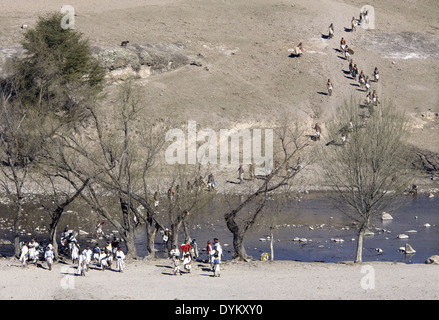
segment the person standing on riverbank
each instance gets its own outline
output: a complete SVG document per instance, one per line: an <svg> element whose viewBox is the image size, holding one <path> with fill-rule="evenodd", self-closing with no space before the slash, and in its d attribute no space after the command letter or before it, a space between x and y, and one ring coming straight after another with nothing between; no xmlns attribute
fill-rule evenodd
<svg viewBox="0 0 439 320"><path fill-rule="evenodd" d="M77 271L78 275L83 276L85 276L86 266L85 257L83 253L84 252L79 252L78 259L78 264Z"/></svg>
<svg viewBox="0 0 439 320"><path fill-rule="evenodd" d="M214 277L220 277L220 267L221 261L218 255L216 253L213 260L213 263Z"/></svg>
<svg viewBox="0 0 439 320"><path fill-rule="evenodd" d="M213 249L210 241L207 241L207 245L206 250L208 259L208 263L212 266L213 266L213 259L214 251Z"/></svg>
<svg viewBox="0 0 439 320"><path fill-rule="evenodd" d="M28 252L29 257L29 261L34 263L37 264L38 258L38 250L39 246L38 242L34 241L36 240L32 238L29 244L28 243L28 248L29 254Z"/></svg>
<svg viewBox="0 0 439 320"><path fill-rule="evenodd" d="M53 252L49 246L46 249L44 256L45 261L46 260L48 267L49 271L53 270L52 269L52 267L54 256Z"/></svg>
<svg viewBox="0 0 439 320"><path fill-rule="evenodd" d="M216 238L214 238L214 244L215 256L216 254L218 258L221 263L221 261L223 253L223 251L218 239Z"/></svg>
<svg viewBox="0 0 439 320"><path fill-rule="evenodd" d="M76 259L77 261L79 257L79 245L76 241L76 240L72 242L71 255L72 263L75 263Z"/></svg>
<svg viewBox="0 0 439 320"><path fill-rule="evenodd" d="M86 248L83 252L83 254L85 261L85 265L86 271L88 271L90 262L91 262L92 257L93 253L89 246L86 246Z"/></svg>
<svg viewBox="0 0 439 320"><path fill-rule="evenodd" d="M194 260L198 259L199 253L198 246L196 240L197 239L192 239L191 244L192 248L190 252L191 252L191 256Z"/></svg>
<svg viewBox="0 0 439 320"><path fill-rule="evenodd" d="M22 266L22 267L26 267L27 263L29 250L26 242L22 244L21 252L19 260L21 262Z"/></svg>

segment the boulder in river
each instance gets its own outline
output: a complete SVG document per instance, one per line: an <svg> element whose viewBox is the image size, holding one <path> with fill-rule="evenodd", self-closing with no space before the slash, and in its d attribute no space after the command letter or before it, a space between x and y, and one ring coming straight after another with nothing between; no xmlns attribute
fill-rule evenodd
<svg viewBox="0 0 439 320"><path fill-rule="evenodd" d="M426 260L426 262L424 263L429 264L439 264L439 255L434 255L430 257Z"/></svg>
<svg viewBox="0 0 439 320"><path fill-rule="evenodd" d="M385 212L383 212L381 218L383 220L392 220L393 218L389 213Z"/></svg>
<svg viewBox="0 0 439 320"><path fill-rule="evenodd" d="M410 244L406 243L405 248L405 253L408 254L414 254L416 252Z"/></svg>

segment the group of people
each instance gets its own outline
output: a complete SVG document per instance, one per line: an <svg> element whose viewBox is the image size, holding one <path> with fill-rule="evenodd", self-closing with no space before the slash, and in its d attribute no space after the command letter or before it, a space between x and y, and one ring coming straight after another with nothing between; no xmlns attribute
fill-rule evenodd
<svg viewBox="0 0 439 320"><path fill-rule="evenodd" d="M186 273L191 273L192 267L192 261L197 260L199 256L198 246L194 238L191 243L187 239L185 243L177 247L177 245L173 245L171 250L169 253L169 257L172 261L174 267L173 271L174 275ZM213 244L209 241L207 241L206 254L207 252L207 261L210 265L214 273L214 277L220 277L220 266L223 253L222 248L217 238L214 237Z"/></svg>
<svg viewBox="0 0 439 320"><path fill-rule="evenodd" d="M84 276L89 269L91 262L94 261L101 269L103 272L106 269L111 269L113 260L117 261L116 262L116 271L123 272L124 266L125 255L120 246L120 242L115 236L112 242L107 241L105 245L102 249L96 243L94 248L92 250L88 244L83 251L80 250L80 246L76 241L72 241L70 248L70 252L72 263L78 263L77 270L78 275Z"/></svg>
<svg viewBox="0 0 439 320"><path fill-rule="evenodd" d="M358 75L358 81L361 88L365 88L367 95L366 100L368 105L372 102L376 105L380 103L376 92L370 93L371 85L369 76L366 76L362 69L359 73L359 68L350 57L353 53L353 51L346 42L346 40L343 36L340 41L340 52L342 52L346 60L349 61L349 72L354 80L357 80ZM360 23L367 22L368 16L368 11L360 12L360 18L358 19L352 16L351 23L351 31L356 31L356 26ZM329 96L331 96L334 88L332 81L329 78L326 84ZM380 76L379 71L377 67L374 68L373 75L375 82L378 82ZM332 38L334 34L334 26L332 22L329 27L328 38Z"/></svg>
<svg viewBox="0 0 439 320"><path fill-rule="evenodd" d="M203 176L201 176L193 181L193 185L189 180L186 187L187 191L191 191L196 188L206 191L211 191L215 190L217 186L217 182L213 174L211 172L207 178L207 183ZM175 202L179 197L181 193L182 188L178 183L175 187L171 186L168 190L167 194L168 198L171 202ZM159 201L159 195L157 191L154 195L154 203L155 207L158 207Z"/></svg>
<svg viewBox="0 0 439 320"><path fill-rule="evenodd" d="M213 242L214 240L213 244L209 241L207 241L207 245L206 250L208 257L208 261L210 265L212 268L215 277L220 277L220 266L223 254L222 246L220 244L218 239L214 237Z"/></svg>
<svg viewBox="0 0 439 320"><path fill-rule="evenodd" d="M107 242L104 248L100 249L97 243L92 250L88 244L82 251L79 244L75 238L72 238L67 244L61 240L61 244L66 246L73 264L77 264L77 274L83 276L84 276L89 269L90 264L95 261L96 265L100 266L103 270L112 268L111 267L113 260L116 260L116 270L123 273L124 265L125 255L119 245L120 244L119 240L115 237L112 242L108 241ZM40 245L35 239L32 239L28 242L20 242L21 250L19 260L22 266L25 267L31 262L37 266L41 256L47 264L48 270L51 271L54 260L55 260L54 247L51 242L45 247Z"/></svg>
<svg viewBox="0 0 439 320"><path fill-rule="evenodd" d="M20 242L20 246L21 248L19 260L24 268L29 264L27 263L32 263L36 265L40 259L40 255L42 255L47 264L49 271L52 270L52 266L54 258L53 247L52 243L48 244L44 250L36 240L32 238L30 242Z"/></svg>

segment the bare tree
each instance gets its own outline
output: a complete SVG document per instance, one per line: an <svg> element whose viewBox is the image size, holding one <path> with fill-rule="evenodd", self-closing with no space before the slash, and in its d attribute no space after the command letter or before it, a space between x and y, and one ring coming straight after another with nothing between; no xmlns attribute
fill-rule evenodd
<svg viewBox="0 0 439 320"><path fill-rule="evenodd" d="M374 112L372 116L366 117L360 113L359 104L352 99L350 103L346 103L337 111L337 117L329 127L329 133L331 141L336 142L321 149L321 164L325 174L326 182L335 192L337 197L333 203L354 221L358 228L358 238L355 262L362 262L362 254L363 238L373 217L398 201L413 177L408 152L407 138L408 134L407 119L399 110L388 103L382 103Z"/></svg>
<svg viewBox="0 0 439 320"><path fill-rule="evenodd" d="M34 161L39 150L38 146L39 140L33 136L34 128L32 121L30 121L27 111L22 106L20 101L13 101L13 97L15 93L14 82L7 80L1 83L0 100L1 107L0 122L0 169L2 174L0 179L0 183L2 188L8 196L12 199L16 206L16 214L14 222L14 241L15 255L18 256L20 252L19 237L20 222L22 217L24 200L24 189L27 178L34 166Z"/></svg>
<svg viewBox="0 0 439 320"><path fill-rule="evenodd" d="M178 237L182 226L184 228L185 240L190 240L190 236L187 224L188 219L204 208L212 194L208 191L207 183L204 178L206 174L201 172L201 166L195 166L191 170L189 165L176 165L175 167L174 178L168 191L167 200L167 218L170 225L171 236L170 239L171 246L178 244Z"/></svg>
<svg viewBox="0 0 439 320"><path fill-rule="evenodd" d="M81 134L60 137L65 145L79 160L80 165L70 166L76 180L81 182L78 187L89 179L89 183L81 194L83 198L95 211L106 219L116 228L127 248L127 257L134 257L138 255L134 241L134 230L139 223L143 222L147 224L148 238L148 252L153 252L153 238L160 226L150 200L152 195L148 182L149 171L153 167L155 158L160 151L164 142L163 127L162 122L158 121L154 123L146 121L142 123L141 127L136 126L137 118L142 107L141 97L137 88L130 81L121 85L115 106L115 112L103 114L97 105L88 106L91 121ZM146 210L146 216L138 208L140 203ZM105 118L109 115L115 115L113 119ZM114 199L118 200L118 205L114 204ZM105 123L111 121L111 126Z"/></svg>
<svg viewBox="0 0 439 320"><path fill-rule="evenodd" d="M252 227L264 211L265 205L270 193L275 191L288 190L289 186L300 171L312 162L312 158L310 153L307 161L302 162L300 166L290 166L289 164L295 162L304 153L306 148L310 146L310 139L305 136L304 132L297 122L289 122L287 116L284 123L274 130L277 138L274 142L275 146L274 150L278 150L274 155L274 167L267 175L258 177L254 189L250 189L245 192L244 198L238 205L234 205L225 213L224 217L228 228L233 235L234 259L241 259L246 261L251 258L247 254L243 243L246 232Z"/></svg>

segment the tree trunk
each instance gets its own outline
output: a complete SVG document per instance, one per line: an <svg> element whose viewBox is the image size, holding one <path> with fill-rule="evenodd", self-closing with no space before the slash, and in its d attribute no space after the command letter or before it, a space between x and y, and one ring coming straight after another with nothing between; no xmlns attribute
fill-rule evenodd
<svg viewBox="0 0 439 320"><path fill-rule="evenodd" d="M244 247L243 243L244 233L240 231L240 229L238 225L235 221L232 215L228 214L225 217L226 223L228 228L231 232L233 236L233 246L234 248L233 259L240 259L246 261L250 258L249 257L246 253L245 247Z"/></svg>
<svg viewBox="0 0 439 320"><path fill-rule="evenodd" d="M14 247L15 255L18 259L20 255L20 238L19 227L22 214L23 210L23 206L22 202L23 202L20 196L18 196L16 217L14 223Z"/></svg>
<svg viewBox="0 0 439 320"><path fill-rule="evenodd" d="M250 257L247 254L244 245L243 240L244 236L245 235L238 232L234 232L233 235L233 240L234 250L233 259L238 259L246 261L248 261Z"/></svg>
<svg viewBox="0 0 439 320"><path fill-rule="evenodd" d="M184 222L185 219L189 213L186 209L182 213L177 216L176 222L171 224L171 246L176 245L178 248L178 235L181 227Z"/></svg>
<svg viewBox="0 0 439 320"><path fill-rule="evenodd" d="M156 223L153 225L148 223L146 227L147 237L147 253L153 257L155 257L155 250L154 243L156 235L160 227L159 227L157 223Z"/></svg>
<svg viewBox="0 0 439 320"><path fill-rule="evenodd" d="M123 230L119 230L119 234L123 235L123 239L127 248L127 258L130 258L137 257L137 249L135 245L134 238L134 230L131 225L131 223L129 217L130 206L128 202L126 201L121 197L119 197L123 218Z"/></svg>
<svg viewBox="0 0 439 320"><path fill-rule="evenodd" d="M363 239L365 231L364 227L360 228L358 235L358 240L357 244L356 253L355 263L361 263L362 261L362 255L363 243Z"/></svg>
<svg viewBox="0 0 439 320"><path fill-rule="evenodd" d="M190 243L191 239L189 229L187 225L186 221L183 221L183 226L185 238L185 241L189 241Z"/></svg>
<svg viewBox="0 0 439 320"><path fill-rule="evenodd" d="M127 259L134 258L138 257L137 253L137 249L135 245L134 236L133 232L132 231L128 231L124 233L123 239L127 248L127 253L126 255Z"/></svg>
<svg viewBox="0 0 439 320"><path fill-rule="evenodd" d="M63 211L59 212L59 207L58 210L57 208L53 214L52 212L52 220L49 227L50 227L49 234L49 243L51 240L53 247L53 251L55 259L58 259L58 246L56 236L57 232L57 228L62 212Z"/></svg>

